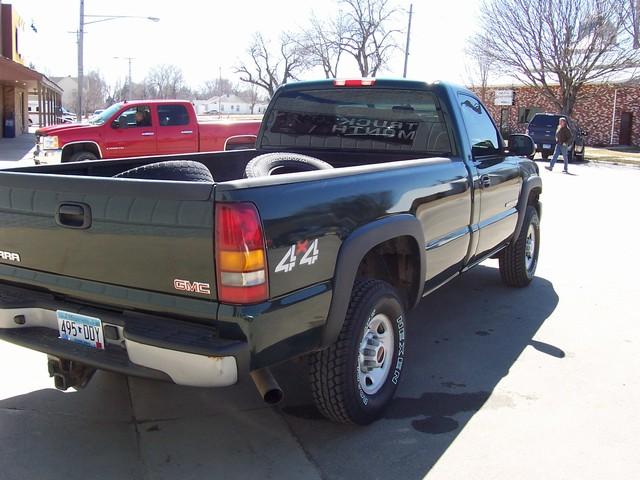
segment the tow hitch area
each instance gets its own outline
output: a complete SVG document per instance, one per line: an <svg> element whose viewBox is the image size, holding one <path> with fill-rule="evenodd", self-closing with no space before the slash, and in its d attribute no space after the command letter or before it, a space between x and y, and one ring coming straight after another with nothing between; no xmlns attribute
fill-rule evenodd
<svg viewBox="0 0 640 480"><path fill-rule="evenodd" d="M64 391L71 387L78 389L86 387L95 372L95 368L90 367L84 364L65 359L61 359L54 357L48 357L48 369L50 377L54 377L54 382L55 388Z"/></svg>

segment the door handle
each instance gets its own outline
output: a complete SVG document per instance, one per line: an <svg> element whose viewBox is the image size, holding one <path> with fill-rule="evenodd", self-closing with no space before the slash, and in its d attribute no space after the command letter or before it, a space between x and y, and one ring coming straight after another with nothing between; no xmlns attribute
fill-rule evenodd
<svg viewBox="0 0 640 480"><path fill-rule="evenodd" d="M179 133L183 134L191 134L194 132L191 130L184 130Z"/></svg>
<svg viewBox="0 0 640 480"><path fill-rule="evenodd" d="M490 176L485 174L486 175L482 175L480 178L481 183L484 188L487 188L491 186L491 180Z"/></svg>
<svg viewBox="0 0 640 480"><path fill-rule="evenodd" d="M92 219L90 206L82 203L61 203L58 207L55 216L56 223L60 226L68 228L81 229L86 229L90 227Z"/></svg>
<svg viewBox="0 0 640 480"><path fill-rule="evenodd" d="M145 136L152 136L156 134L153 132L144 132L140 135Z"/></svg>

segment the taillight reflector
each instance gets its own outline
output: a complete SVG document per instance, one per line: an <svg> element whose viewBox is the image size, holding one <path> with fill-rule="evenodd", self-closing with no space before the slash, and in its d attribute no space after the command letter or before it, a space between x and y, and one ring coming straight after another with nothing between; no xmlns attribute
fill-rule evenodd
<svg viewBox="0 0 640 480"><path fill-rule="evenodd" d="M334 86L356 87L363 86L373 86L375 82L375 78L363 78L361 79L338 79L334 80Z"/></svg>
<svg viewBox="0 0 640 480"><path fill-rule="evenodd" d="M218 300L224 303L247 304L263 301L268 298L268 285L266 255L264 237L260 220L256 207L250 203L216 203L215 230L215 242Z"/></svg>

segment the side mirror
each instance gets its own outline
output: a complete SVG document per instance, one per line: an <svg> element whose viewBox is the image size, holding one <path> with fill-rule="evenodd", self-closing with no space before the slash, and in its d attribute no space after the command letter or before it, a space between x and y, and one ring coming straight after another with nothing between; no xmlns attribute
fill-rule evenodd
<svg viewBox="0 0 640 480"><path fill-rule="evenodd" d="M118 119L114 119L116 120L113 120L112 125L111 123L112 128L116 129L120 128L120 124Z"/></svg>
<svg viewBox="0 0 640 480"><path fill-rule="evenodd" d="M523 134L513 134L508 137L508 147L507 152L512 155L521 156L532 156L535 152L535 145L531 137L527 135Z"/></svg>

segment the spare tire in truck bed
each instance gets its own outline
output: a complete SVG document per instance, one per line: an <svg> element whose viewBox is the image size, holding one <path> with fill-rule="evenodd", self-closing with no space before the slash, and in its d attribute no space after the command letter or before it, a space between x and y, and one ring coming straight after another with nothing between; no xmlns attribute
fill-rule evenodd
<svg viewBox="0 0 640 480"><path fill-rule="evenodd" d="M245 169L245 177L252 178L266 176L277 174L291 173L318 170L334 168L329 164L316 158L300 154L285 152L275 152L257 156L248 163Z"/></svg>
<svg viewBox="0 0 640 480"><path fill-rule="evenodd" d="M201 163L193 161L166 161L162 162L154 163L127 170L113 176L120 178L185 181L214 183L214 180L208 168Z"/></svg>

